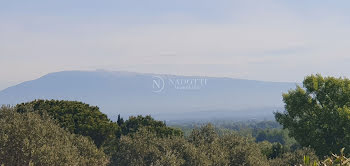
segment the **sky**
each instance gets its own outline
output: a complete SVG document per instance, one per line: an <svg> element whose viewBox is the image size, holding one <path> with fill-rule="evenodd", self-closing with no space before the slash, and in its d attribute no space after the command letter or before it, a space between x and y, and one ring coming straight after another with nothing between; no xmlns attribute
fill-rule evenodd
<svg viewBox="0 0 350 166"><path fill-rule="evenodd" d="M329 0L310 0L306 1L292 0L186 0L117 0L103 1L90 0L28 1L10 1L0 0L0 90L5 88L29 80L35 79L48 73L69 70L93 70L100 69L116 71L129 71L164 74L195 75L226 77L268 81L293 82L301 82L306 75L319 73L324 75L350 77L350 1L346 0L333 1Z"/></svg>

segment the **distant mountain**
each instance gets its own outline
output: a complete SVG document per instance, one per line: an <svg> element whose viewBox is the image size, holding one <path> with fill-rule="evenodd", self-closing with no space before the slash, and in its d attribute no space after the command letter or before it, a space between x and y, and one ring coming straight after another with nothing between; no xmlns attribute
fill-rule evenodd
<svg viewBox="0 0 350 166"><path fill-rule="evenodd" d="M10 87L0 92L0 104L8 104L13 105L22 102L31 101L35 99L53 99L76 100L99 106L103 112L113 117L120 113L124 117L131 115L144 114L150 114L159 119L168 120L222 118L242 119L263 118L271 118L274 111L283 109L281 94L295 87L297 83L268 82L227 78L188 76L163 75L126 72L114 72L98 70L99 71L67 71L52 73L46 75L38 79L21 83L15 86Z"/></svg>

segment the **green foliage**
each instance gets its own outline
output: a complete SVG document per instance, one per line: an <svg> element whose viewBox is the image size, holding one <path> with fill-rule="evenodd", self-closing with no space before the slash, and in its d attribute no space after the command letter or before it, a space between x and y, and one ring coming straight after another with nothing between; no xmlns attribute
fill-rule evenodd
<svg viewBox="0 0 350 166"><path fill-rule="evenodd" d="M290 152L294 153L295 151L289 149L281 144L277 142L273 143L266 141L262 141L264 142L259 142L259 144L258 144L261 151L268 159L273 159L281 157L284 154Z"/></svg>
<svg viewBox="0 0 350 166"><path fill-rule="evenodd" d="M303 88L298 86L295 90L292 90L285 94L283 94L283 100L285 104L285 113L275 113L275 117L277 121L290 131L290 135L296 139L302 146L314 148L319 157L325 156L342 148L345 147L346 153L350 153L350 84L350 80L345 78L323 77L320 75L312 75L305 78L303 82Z"/></svg>
<svg viewBox="0 0 350 166"><path fill-rule="evenodd" d="M273 152L272 145L273 144L267 141L261 141L263 142L259 142L258 145L259 148L262 154L268 158L266 159L271 159L271 156Z"/></svg>
<svg viewBox="0 0 350 166"><path fill-rule="evenodd" d="M281 127L281 126L278 122L274 121L253 121L255 120L237 122L231 121L225 120L227 121L217 121L212 123L215 124L216 127L220 128L224 128L233 130L238 131L249 129L253 130L257 130L274 129L280 129Z"/></svg>
<svg viewBox="0 0 350 166"><path fill-rule="evenodd" d="M270 166L274 166L289 165L301 165L305 164L304 157L304 156L308 156L308 160L311 161L318 161L318 158L312 149L308 148L302 148L304 149L299 149L295 151L291 152L287 152L276 158L269 161L270 162ZM307 163L310 164L314 164L311 162Z"/></svg>
<svg viewBox="0 0 350 166"><path fill-rule="evenodd" d="M120 127L121 126L124 124L124 120L125 119L121 118L120 114L118 114L117 123Z"/></svg>
<svg viewBox="0 0 350 166"><path fill-rule="evenodd" d="M190 142L197 146L201 145L202 144L211 144L217 140L219 138L217 132L216 134L215 129L213 125L209 123L209 124L206 125L201 127L202 128L197 128L193 129L191 134L188 139L189 139Z"/></svg>
<svg viewBox="0 0 350 166"><path fill-rule="evenodd" d="M189 137L189 142L195 145L201 152L205 152L208 161L208 165L268 165L266 157L262 154L259 148L258 144L256 144L253 138L245 137L240 136L234 133L230 133L222 135L221 136L216 133L214 128L210 123L198 129L194 129Z"/></svg>
<svg viewBox="0 0 350 166"><path fill-rule="evenodd" d="M61 127L62 127L73 133L78 134L85 136L89 136L95 143L99 148L107 139L112 139L120 135L120 130L119 126L115 123L108 119L106 115L99 111L99 108L85 104L81 102L71 101L45 100L36 100L31 102L19 104L15 107L16 111L21 113L30 111L31 112L36 112L41 114L45 111L59 123Z"/></svg>
<svg viewBox="0 0 350 166"><path fill-rule="evenodd" d="M188 139L188 141L196 147L200 152L204 152L205 158L203 158L203 161L205 165L224 165L228 163L229 163L229 159L223 148L222 143L221 145L219 139L219 135L215 132L214 126L210 124L203 126L200 128L194 128Z"/></svg>
<svg viewBox="0 0 350 166"><path fill-rule="evenodd" d="M220 143L222 147L222 151L226 152L226 156L228 157L229 161L230 162L226 165L237 166L245 165L249 166L253 166L257 165L262 166L268 165L268 161L266 157L262 153L259 149L259 145L255 143L254 139L247 137L243 137L238 135L232 134L228 134L230 135L225 135L220 138Z"/></svg>
<svg viewBox="0 0 350 166"><path fill-rule="evenodd" d="M304 156L304 166L317 166L318 165L317 161L312 161L314 162L311 161L309 156Z"/></svg>
<svg viewBox="0 0 350 166"><path fill-rule="evenodd" d="M54 166L63 165L108 165L108 159L102 151L98 149L89 139L78 135L72 134L61 128L43 111L41 115L32 112L18 113L11 108L5 107L1 107L0 112L0 164L9 165L50 165Z"/></svg>
<svg viewBox="0 0 350 166"><path fill-rule="evenodd" d="M130 165L136 166L151 165L167 165L171 166L184 165L185 161L183 156L187 156L189 160L191 159L195 152L191 153L191 149L189 144L181 137L165 138L157 137L155 133L150 131L145 128L140 128L137 132L130 134L126 136L122 136L119 140L113 143L113 145L108 147L116 147L113 149L108 149L112 155L112 161L111 165L119 165L123 166Z"/></svg>
<svg viewBox="0 0 350 166"><path fill-rule="evenodd" d="M275 129L270 130L269 129L265 130L262 130L258 131L255 137L257 142L265 141L266 140L270 142L277 142L281 144L285 144L286 143L287 133L288 135L287 131L283 130Z"/></svg>
<svg viewBox="0 0 350 166"><path fill-rule="evenodd" d="M340 151L340 155L333 154L331 155L333 156L329 157L322 162L322 164L329 166L350 166L350 158L346 157L344 153L344 149L346 148L342 148Z"/></svg>
<svg viewBox="0 0 350 166"><path fill-rule="evenodd" d="M198 126L207 125L205 124L210 123L214 125L216 129L224 131L236 131L245 136L251 135L255 136L258 132L262 130L275 129L281 129L282 127L278 122L274 121L256 121L252 120L248 121L240 121L238 122L230 120L220 120L222 121L214 120L208 120L210 121L200 122L192 122L184 121L174 122L170 123L170 126L175 126L173 127L181 128L182 131L184 131L184 135L187 136L193 131L191 130L195 128ZM219 135L222 133L218 133Z"/></svg>
<svg viewBox="0 0 350 166"><path fill-rule="evenodd" d="M344 149L343 147L340 151L340 155L334 154L333 153L331 157L327 157L324 161L320 162L316 160L311 159L309 156L304 156L304 166L350 166L350 158L346 157L344 153Z"/></svg>
<svg viewBox="0 0 350 166"><path fill-rule="evenodd" d="M257 165L261 166L268 165L268 162L266 158L261 152L258 145L253 138L248 138L233 134L218 135L215 131L213 126L209 124L193 130L188 139L181 137L160 137L154 132L144 127L138 129L137 131L124 136L108 145L106 150L111 156L111 165L134 165L138 166L145 165L158 165L181 166L191 166L234 165Z"/></svg>
<svg viewBox="0 0 350 166"><path fill-rule="evenodd" d="M181 130L169 127L167 127L165 123L161 121L154 120L151 116L142 116L140 115L136 117L134 116L129 117L129 119L124 122L123 121L122 130L123 135L128 135L128 134L137 132L140 128L145 128L150 131L155 133L156 135L160 137L177 136L183 136L183 132Z"/></svg>
<svg viewBox="0 0 350 166"><path fill-rule="evenodd" d="M345 157L343 149L340 156L334 155L320 163L313 149L307 148L299 149L299 144L287 134L294 136L301 145L313 147L319 156L326 154L340 146L348 147L347 140L337 139L342 137L347 138L349 124L347 117L350 117L345 111L348 107L343 105L343 111L331 101L320 103L321 99L317 99L318 95L310 90L297 87L297 90L293 90L283 96L286 104L286 112L275 114L277 121L282 124L285 129L281 129L275 122L218 122L215 126L211 124L203 125L199 128L195 125L182 127L188 133L186 138L180 129L169 127L164 122L155 120L150 116L131 116L126 122L119 116L116 124L109 120L106 115L100 112L98 108L80 102L49 100L37 100L32 102L20 104L13 108L3 107L0 112L0 164L11 165L106 165L110 161L109 165L141 165L198 166L226 165L235 166L242 165L253 166L305 165L313 166L320 165L346 165L349 159ZM104 152L96 147L89 138L93 139L95 144L103 148ZM330 109L330 104L338 109ZM327 131L334 135L329 135Z"/></svg>

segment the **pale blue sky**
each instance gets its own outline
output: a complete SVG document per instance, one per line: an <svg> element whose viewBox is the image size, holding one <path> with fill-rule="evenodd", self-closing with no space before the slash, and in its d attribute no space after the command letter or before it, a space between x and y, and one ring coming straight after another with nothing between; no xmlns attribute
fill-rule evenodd
<svg viewBox="0 0 350 166"><path fill-rule="evenodd" d="M189 75L221 76L271 81L301 81L305 75L316 73L329 75L350 77L350 24L350 1L294 0L258 0L254 1L244 0L240 1L228 0L122 0L98 1L94 0L20 1L0 1L0 89L28 80L34 79L51 72L66 70L92 70L97 69L118 70Z"/></svg>

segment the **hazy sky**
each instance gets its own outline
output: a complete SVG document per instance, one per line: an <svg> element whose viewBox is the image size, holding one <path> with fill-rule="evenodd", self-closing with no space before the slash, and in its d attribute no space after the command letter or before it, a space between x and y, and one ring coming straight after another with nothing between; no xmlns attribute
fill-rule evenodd
<svg viewBox="0 0 350 166"><path fill-rule="evenodd" d="M350 76L350 1L312 0L305 1L299 0L258 0L254 1L244 0L240 1L228 0L121 0L99 1L95 0L15 1L0 1L0 89L28 80L34 79L51 72L66 70L92 70L96 69L119 70L190 75L222 76L260 80L277 81L301 81L306 74L317 73L338 76Z"/></svg>

